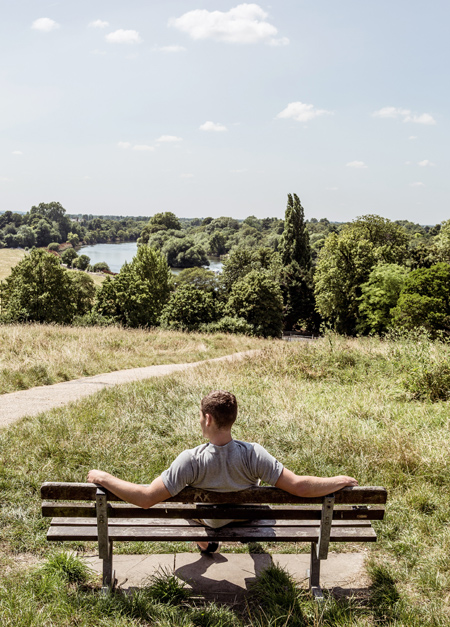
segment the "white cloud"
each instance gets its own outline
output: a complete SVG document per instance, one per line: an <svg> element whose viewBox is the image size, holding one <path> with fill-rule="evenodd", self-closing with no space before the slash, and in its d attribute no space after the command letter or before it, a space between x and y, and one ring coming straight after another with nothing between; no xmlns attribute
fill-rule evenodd
<svg viewBox="0 0 450 627"><path fill-rule="evenodd" d="M93 21L88 24L88 27L101 29L105 28L109 26L109 22L98 19L98 20Z"/></svg>
<svg viewBox="0 0 450 627"><path fill-rule="evenodd" d="M393 107L385 107L373 113L373 117L387 118L402 119L403 122L411 122L419 124L432 125L436 124L436 122L430 114L426 113L418 114L412 113L412 110Z"/></svg>
<svg viewBox="0 0 450 627"><path fill-rule="evenodd" d="M410 165L413 163L411 161L407 161L406 160L405 165Z"/></svg>
<svg viewBox="0 0 450 627"><path fill-rule="evenodd" d="M227 129L225 125L219 123L215 123L211 121L207 121L198 128L201 130L211 132L222 132L227 131Z"/></svg>
<svg viewBox="0 0 450 627"><path fill-rule="evenodd" d="M57 22L49 18L40 18L35 20L32 24L31 28L37 30L44 32L49 32L57 29L61 26Z"/></svg>
<svg viewBox="0 0 450 627"><path fill-rule="evenodd" d="M133 148L133 150L138 151L153 151L156 149L152 146L148 145L134 145Z"/></svg>
<svg viewBox="0 0 450 627"><path fill-rule="evenodd" d="M181 142L182 138L177 136L169 135L163 135L157 139L156 142L161 143L166 143L164 142L170 143Z"/></svg>
<svg viewBox="0 0 450 627"><path fill-rule="evenodd" d="M339 188L337 187L329 187L325 189L327 189L327 191L338 191Z"/></svg>
<svg viewBox="0 0 450 627"><path fill-rule="evenodd" d="M10 180L9 178L5 177L0 177L0 182L9 182Z"/></svg>
<svg viewBox="0 0 450 627"><path fill-rule="evenodd" d="M418 162L418 164L421 167L434 167L436 164L428 160L425 160Z"/></svg>
<svg viewBox="0 0 450 627"><path fill-rule="evenodd" d="M275 117L278 118L291 118L299 122L306 122L323 115L331 115L333 112L321 109L316 109L313 104L308 104L298 101L287 104L289 105Z"/></svg>
<svg viewBox="0 0 450 627"><path fill-rule="evenodd" d="M106 51L101 50L97 49L95 49L91 51L92 54L101 55L106 55Z"/></svg>
<svg viewBox="0 0 450 627"><path fill-rule="evenodd" d="M411 140L416 140L417 138L417 136L410 135L408 139Z"/></svg>
<svg viewBox="0 0 450 627"><path fill-rule="evenodd" d="M194 177L195 176L191 173L182 173L180 176L180 178L186 179L190 179Z"/></svg>
<svg viewBox="0 0 450 627"><path fill-rule="evenodd" d="M14 155L23 155L23 152L19 150L16 150L11 153Z"/></svg>
<svg viewBox="0 0 450 627"><path fill-rule="evenodd" d="M228 43L247 44L259 43L263 42L272 45L286 45L290 41L286 38L277 38L278 29L267 21L268 13L256 4L244 3L232 8L227 12L218 11L198 10L189 11L178 18L171 18L168 24L189 35L192 39L197 40L211 39Z"/></svg>
<svg viewBox="0 0 450 627"><path fill-rule="evenodd" d="M231 172L229 173L237 174L241 174L247 172L247 169L234 169L229 171Z"/></svg>
<svg viewBox="0 0 450 627"><path fill-rule="evenodd" d="M122 149L127 149L131 147L131 143L129 142L121 142L123 141L117 143L118 147Z"/></svg>
<svg viewBox="0 0 450 627"><path fill-rule="evenodd" d="M185 47L180 45L169 45L167 46L155 46L154 49L161 52L168 53L175 53L187 51Z"/></svg>
<svg viewBox="0 0 450 627"><path fill-rule="evenodd" d="M129 44L135 44L143 42L141 38L136 30L128 30L120 29L106 35L105 39L110 43Z"/></svg>
<svg viewBox="0 0 450 627"><path fill-rule="evenodd" d="M368 167L363 161L351 161L353 162L349 162L345 165L348 167L359 169L364 169Z"/></svg>
<svg viewBox="0 0 450 627"><path fill-rule="evenodd" d="M422 182L413 182L412 184L411 182L411 187L420 187L424 186L424 183Z"/></svg>

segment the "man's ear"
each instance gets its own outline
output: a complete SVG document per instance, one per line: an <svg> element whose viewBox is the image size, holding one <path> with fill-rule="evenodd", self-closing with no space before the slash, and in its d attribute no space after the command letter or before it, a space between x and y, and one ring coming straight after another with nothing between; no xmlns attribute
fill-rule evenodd
<svg viewBox="0 0 450 627"><path fill-rule="evenodd" d="M205 413L207 414L204 414L205 418L206 426L209 427L211 426L213 421L213 417L209 413Z"/></svg>

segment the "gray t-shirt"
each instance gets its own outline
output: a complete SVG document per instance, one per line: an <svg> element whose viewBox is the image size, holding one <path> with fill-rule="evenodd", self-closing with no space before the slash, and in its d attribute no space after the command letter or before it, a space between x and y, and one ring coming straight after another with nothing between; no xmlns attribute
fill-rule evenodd
<svg viewBox="0 0 450 627"><path fill-rule="evenodd" d="M236 440L232 440L224 446L218 446L208 443L182 452L174 461L169 468L162 473L161 477L166 488L173 497L185 487L190 486L220 492L230 492L239 491L259 484L260 479L271 485L275 485L279 478L284 466L257 443L249 443ZM231 520L204 520L209 526L218 527L227 524Z"/></svg>
<svg viewBox="0 0 450 627"><path fill-rule="evenodd" d="M249 443L236 440L231 440L227 445L219 446L209 443L183 451L161 475L164 485L173 497L185 487L190 486L220 492L230 492L242 490L257 485L261 480L271 485L275 485L279 478L284 466L257 443Z"/></svg>

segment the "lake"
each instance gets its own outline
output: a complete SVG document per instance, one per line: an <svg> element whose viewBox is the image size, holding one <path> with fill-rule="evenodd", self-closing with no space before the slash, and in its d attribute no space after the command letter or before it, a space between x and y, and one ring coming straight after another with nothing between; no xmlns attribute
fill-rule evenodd
<svg viewBox="0 0 450 627"><path fill-rule="evenodd" d="M79 254L85 254L90 258L90 262L93 266L96 263L103 261L107 263L111 271L117 273L125 262L130 262L137 253L137 242L126 242L124 243L106 243L84 246L79 249ZM217 272L221 272L223 264L218 258L209 258L210 265L206 268ZM172 272L176 274L182 270L178 268L171 268Z"/></svg>

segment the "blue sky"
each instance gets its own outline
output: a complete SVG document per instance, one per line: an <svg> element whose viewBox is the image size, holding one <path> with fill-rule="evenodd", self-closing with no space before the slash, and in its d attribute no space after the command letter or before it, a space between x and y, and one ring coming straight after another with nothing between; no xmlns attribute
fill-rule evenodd
<svg viewBox="0 0 450 627"><path fill-rule="evenodd" d="M0 41L0 210L25 211L38 202L60 201L70 213L149 215L159 211L173 211L180 216L284 216L287 192L299 194L307 216L342 221L369 213L431 225L449 218L449 41L450 6L447 1L281 0L275 3L243 3L220 0L81 0L75 1L1 0Z"/></svg>

